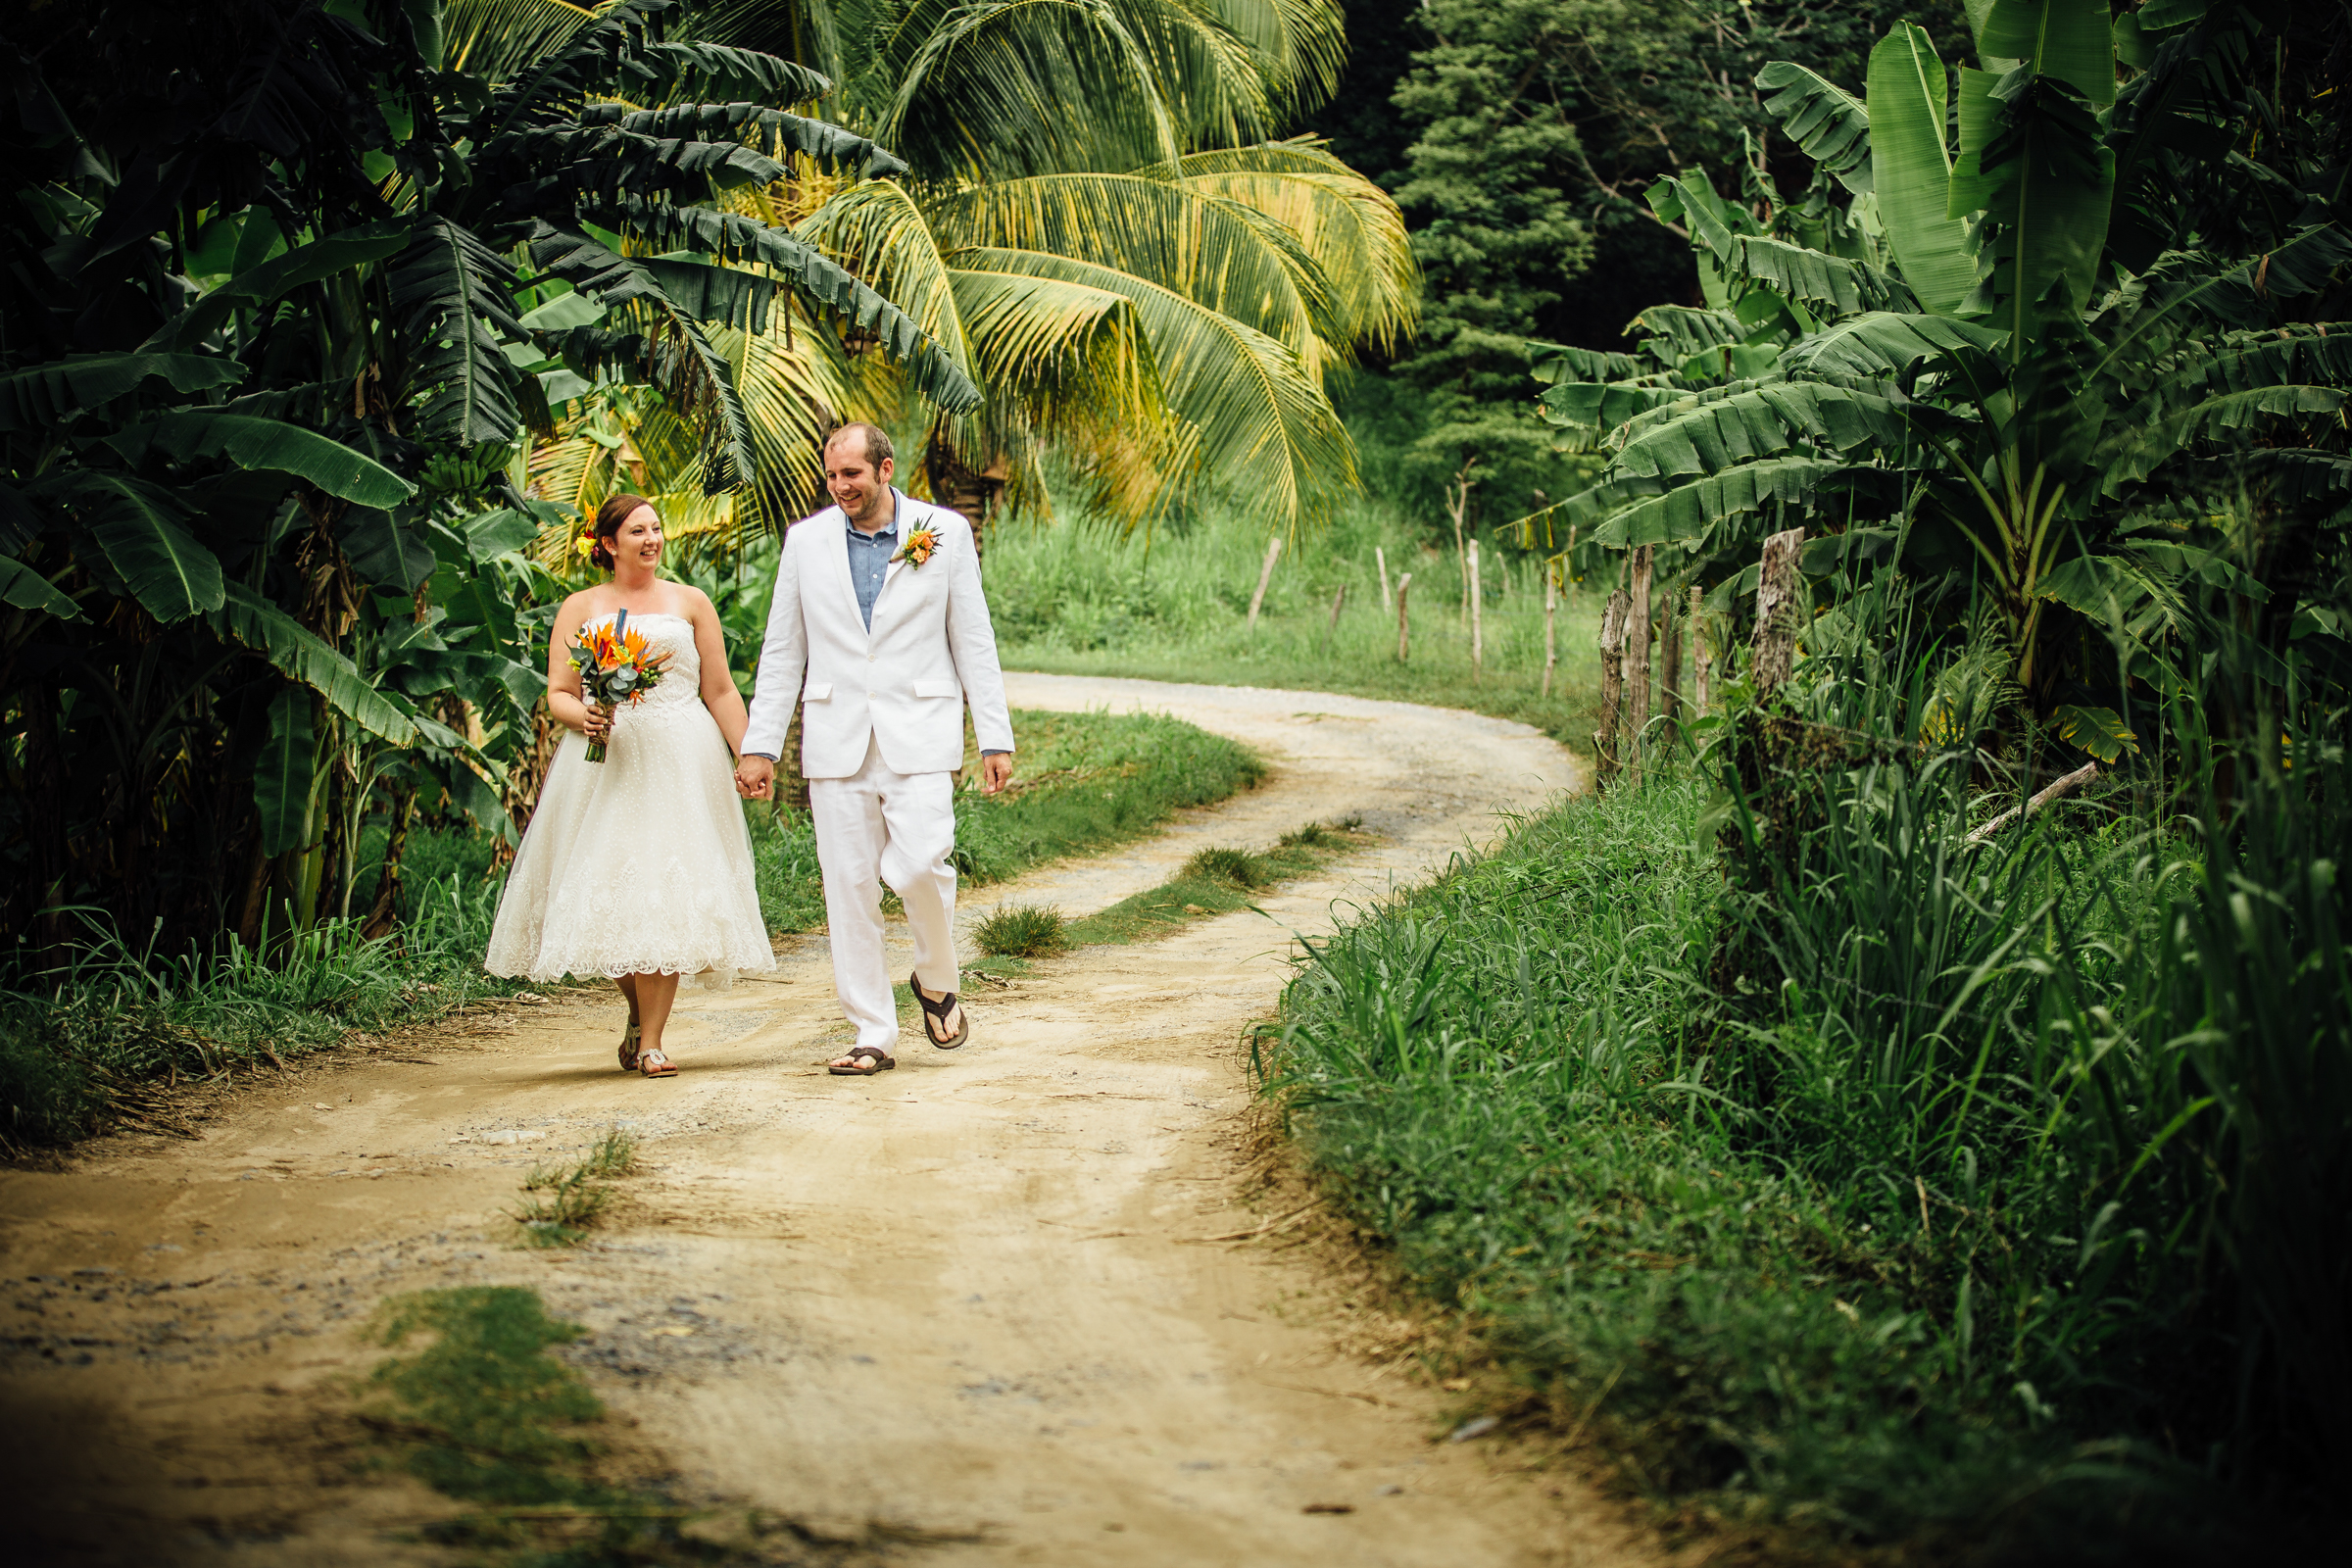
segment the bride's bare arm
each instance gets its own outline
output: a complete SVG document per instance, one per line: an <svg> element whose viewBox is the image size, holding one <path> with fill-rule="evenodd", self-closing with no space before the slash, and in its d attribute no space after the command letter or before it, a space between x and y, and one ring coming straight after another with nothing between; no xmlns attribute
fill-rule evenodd
<svg viewBox="0 0 2352 1568"><path fill-rule="evenodd" d="M694 611L691 616L701 669L701 698L717 723L731 755L739 756L749 720L746 704L733 682L716 611L707 596L696 590Z"/></svg>
<svg viewBox="0 0 2352 1568"><path fill-rule="evenodd" d="M578 670L570 663L569 653L576 633L589 616L585 594L570 596L560 609L551 636L548 672L548 701L551 714L567 728L597 740L610 725L610 716L590 709L585 701Z"/></svg>

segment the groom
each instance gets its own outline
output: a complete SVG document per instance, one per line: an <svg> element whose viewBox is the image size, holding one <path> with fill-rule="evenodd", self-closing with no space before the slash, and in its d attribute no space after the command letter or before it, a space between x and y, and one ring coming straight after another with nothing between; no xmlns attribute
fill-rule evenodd
<svg viewBox="0 0 2352 1568"><path fill-rule="evenodd" d="M952 928L956 891L952 772L962 764L963 702L969 701L982 753L983 790L995 794L1010 779L1013 737L971 528L960 514L907 497L893 487L893 447L885 432L868 423L850 423L828 437L822 460L834 502L786 533L736 782L745 798L768 799L796 697L804 702L804 765L823 881L837 993L858 1033L856 1046L828 1065L835 1075L867 1075L892 1068L899 1031L885 963L877 877L900 895L913 938L915 967L911 980L927 1038L939 1049L958 1048L972 1032L956 997L958 979Z"/></svg>

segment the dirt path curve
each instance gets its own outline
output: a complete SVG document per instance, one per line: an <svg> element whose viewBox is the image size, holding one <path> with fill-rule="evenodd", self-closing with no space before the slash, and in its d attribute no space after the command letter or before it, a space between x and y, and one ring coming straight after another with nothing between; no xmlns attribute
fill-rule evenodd
<svg viewBox="0 0 2352 1568"><path fill-rule="evenodd" d="M825 1078L814 1065L842 1036L819 939L795 945L779 981L682 1004L679 1079L650 1084L612 1071L611 1002L521 1005L254 1084L219 1102L198 1141L115 1138L59 1172L0 1172L0 1396L17 1508L50 1561L358 1564L446 1559L397 1533L449 1509L412 1481L358 1470L341 1390L377 1355L356 1331L387 1294L461 1283L526 1283L593 1332L572 1353L685 1499L747 1501L839 1537L928 1534L908 1559L944 1565L1601 1565L1650 1556L1606 1508L1561 1478L1513 1474L1481 1444L1435 1444L1459 1402L1373 1356L1384 1326L1284 1241L1211 1241L1284 1217L1249 1206L1238 1037L1270 1009L1285 973L1286 930L1245 910L1150 945L1083 951L975 1001L976 1041L951 1056L906 1038L900 1070L865 1082ZM1463 713L1326 695L1014 675L1016 707L1159 709L1262 748L1276 767L1265 787L1128 851L979 892L968 906L1040 899L1081 914L1155 882L1204 841L1261 847L1302 822L1358 813L1384 842L1264 903L1292 930L1328 929L1335 906L1421 876L1571 782L1568 756L1530 728ZM532 1162L578 1149L616 1119L640 1134L647 1161L616 1217L575 1252L519 1250L500 1218Z"/></svg>

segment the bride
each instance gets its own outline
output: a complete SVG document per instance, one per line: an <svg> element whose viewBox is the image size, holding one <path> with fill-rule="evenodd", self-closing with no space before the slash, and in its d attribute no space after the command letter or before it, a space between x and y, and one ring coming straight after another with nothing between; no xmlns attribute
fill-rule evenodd
<svg viewBox="0 0 2352 1568"><path fill-rule="evenodd" d="M623 494L604 503L584 543L611 580L566 598L554 624L548 670L549 710L567 728L511 870L484 961L490 974L543 981L595 974L613 978L629 1004L619 1066L654 1078L675 1075L662 1039L680 983L727 988L739 972L770 972L776 965L756 894L751 847L730 768L747 724L747 709L729 674L717 614L707 594L656 574L664 540L661 518L644 497ZM626 629L643 632L662 667L662 678L634 704L612 712L587 704L569 653L581 630L624 613ZM592 739L608 741L608 760L591 763L584 756Z"/></svg>

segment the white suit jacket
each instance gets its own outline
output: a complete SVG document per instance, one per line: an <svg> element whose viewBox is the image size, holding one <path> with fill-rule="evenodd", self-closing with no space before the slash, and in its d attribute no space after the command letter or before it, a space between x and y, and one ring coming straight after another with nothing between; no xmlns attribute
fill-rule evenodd
<svg viewBox="0 0 2352 1568"><path fill-rule="evenodd" d="M872 739L890 770L905 774L954 770L963 763L962 708L968 699L980 748L1009 751L1015 746L971 528L960 514L897 493L901 547L916 527L935 530L938 543L926 564L891 563L872 609L870 632L861 619L851 575L846 516L838 506L825 509L787 530L743 746L744 753L781 756L795 699L804 699L803 776L840 779L859 772Z"/></svg>

